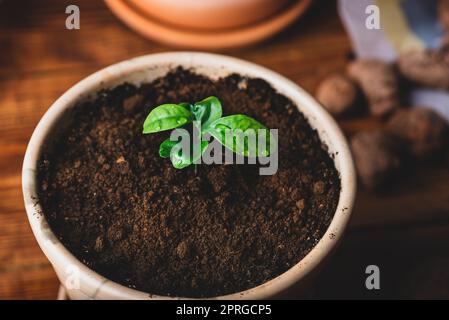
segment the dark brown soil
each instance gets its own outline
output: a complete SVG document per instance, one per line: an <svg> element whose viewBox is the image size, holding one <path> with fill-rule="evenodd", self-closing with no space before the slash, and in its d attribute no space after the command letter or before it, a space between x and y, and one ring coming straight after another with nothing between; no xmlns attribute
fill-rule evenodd
<svg viewBox="0 0 449 320"><path fill-rule="evenodd" d="M176 69L165 77L139 88L126 84L100 94L96 100L78 105L73 124L54 150L40 161L40 202L52 229L73 254L102 275L127 286L155 294L196 297L213 296L236 292L256 286L281 274L302 259L315 245L323 235L331 221L339 199L340 181L332 160L315 132L293 104L261 79L243 79L237 75L232 75L215 82L186 70ZM141 134L143 121L152 107L168 102L197 101L214 94L222 101L224 114L245 113L269 127L279 129L279 170L274 176L259 176L258 165L199 165L195 174L193 166L182 170L173 169L169 160L158 158L158 147L169 133L146 135Z"/></svg>

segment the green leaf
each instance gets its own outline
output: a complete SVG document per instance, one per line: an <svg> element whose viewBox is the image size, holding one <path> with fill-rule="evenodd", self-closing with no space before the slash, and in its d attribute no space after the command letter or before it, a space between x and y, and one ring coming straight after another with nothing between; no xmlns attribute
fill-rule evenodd
<svg viewBox="0 0 449 320"><path fill-rule="evenodd" d="M160 157L165 158L171 157L170 156L170 154L173 147L178 143L177 141L173 141L169 138L165 140L160 144L159 153Z"/></svg>
<svg viewBox="0 0 449 320"><path fill-rule="evenodd" d="M274 143L274 140L268 129L256 120L245 115L231 115L213 121L207 131L209 133L222 144L236 153L245 156L249 156L253 157L258 156L269 156L270 152L270 144ZM259 151L258 130L265 130L265 137L266 141L264 149ZM250 138L253 134L255 144L250 144Z"/></svg>
<svg viewBox="0 0 449 320"><path fill-rule="evenodd" d="M191 105L191 110L195 117L195 119L201 122L202 129L203 133L209 126L212 122L218 119L222 116L222 108L221 103L217 97L211 96L199 102L196 102L192 107Z"/></svg>
<svg viewBox="0 0 449 320"><path fill-rule="evenodd" d="M193 117L192 113L184 107L180 105L174 104L163 104L153 109L147 117L143 125L143 134L152 133L161 131L173 129L184 125L192 121Z"/></svg>
<svg viewBox="0 0 449 320"><path fill-rule="evenodd" d="M205 151L208 145L208 141L201 141L201 150L196 155L192 155L183 153L182 145L181 142L178 143L172 148L170 156L171 161L173 166L177 169L182 169L189 166L198 160L202 155Z"/></svg>
<svg viewBox="0 0 449 320"><path fill-rule="evenodd" d="M192 104L191 106L191 104L186 102L183 102L178 104L179 105L190 111L191 111Z"/></svg>

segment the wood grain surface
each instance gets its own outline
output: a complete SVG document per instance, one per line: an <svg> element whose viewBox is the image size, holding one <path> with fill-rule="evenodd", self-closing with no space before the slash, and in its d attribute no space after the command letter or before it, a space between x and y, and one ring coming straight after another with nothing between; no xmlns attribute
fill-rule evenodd
<svg viewBox="0 0 449 320"><path fill-rule="evenodd" d="M21 165L27 143L37 122L56 98L81 79L103 67L128 58L151 53L174 50L149 41L132 32L113 16L101 0L66 1L62 0L23 1L5 0L0 3L0 260L0 299L56 299L58 281L49 263L37 245L27 221L21 193ZM449 163L447 157L436 161L411 165L393 188L380 194L369 193L360 188L350 229L340 249L325 268L312 295L317 298L383 298L400 297L449 298ZM273 39L252 47L226 52L231 55L263 65L291 79L312 93L322 77L332 72L343 70L351 53L350 42L341 24L333 1L316 1L306 16ZM348 137L357 131L377 128L382 125L378 120L364 116L339 121ZM365 267L369 264L377 264L381 270L381 291L367 291L364 285ZM65 26L65 7L70 4L77 4L81 11L81 30L67 30Z"/></svg>

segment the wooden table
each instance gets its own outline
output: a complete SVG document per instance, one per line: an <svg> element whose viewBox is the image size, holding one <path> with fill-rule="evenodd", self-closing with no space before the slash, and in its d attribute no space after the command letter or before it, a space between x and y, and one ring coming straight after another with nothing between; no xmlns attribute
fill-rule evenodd
<svg viewBox="0 0 449 320"><path fill-rule="evenodd" d="M172 50L142 38L123 25L111 14L102 1L79 0L74 2L81 8L81 30L65 30L65 9L72 1L51 0L39 1L24 1L4 0L0 5L0 249L0 299L55 299L59 283L49 263L38 247L29 227L22 202L21 183L21 165L27 143L36 124L53 101L71 86L86 76L110 64L139 55ZM449 297L449 163L447 159L434 163L415 165L394 190L378 196L360 189L349 232L340 249L320 277L312 295L319 298L400 297ZM317 1L306 16L274 39L254 47L232 51L227 53L260 64L287 76L312 93L321 78L328 73L343 69L351 51L350 44L336 13L335 3ZM345 132L350 135L356 131L381 126L377 120L367 117L340 121ZM369 291L365 289L365 267L370 264L377 264L381 271L381 290Z"/></svg>

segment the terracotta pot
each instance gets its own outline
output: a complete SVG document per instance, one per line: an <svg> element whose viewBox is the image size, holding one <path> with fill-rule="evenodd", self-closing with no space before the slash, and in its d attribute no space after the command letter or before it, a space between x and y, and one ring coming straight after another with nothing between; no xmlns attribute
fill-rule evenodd
<svg viewBox="0 0 449 320"><path fill-rule="evenodd" d="M218 29L233 28L251 24L264 19L274 14L282 8L290 0L186 0L127 0L131 3L147 14L165 23L179 27L205 30Z"/></svg>
<svg viewBox="0 0 449 320"><path fill-rule="evenodd" d="M274 35L292 23L299 17L305 13L313 0L296 0L288 4L278 12L264 19L251 24L229 29L196 29L188 28L166 23L145 13L129 1L121 0L105 0L105 2L114 14L128 26L145 37L171 46L204 50L220 50L251 45Z"/></svg>
<svg viewBox="0 0 449 320"><path fill-rule="evenodd" d="M28 145L23 164L22 183L26 211L34 234L41 248L53 266L62 284L66 286L68 296L72 299L174 299L135 290L121 285L103 277L86 266L67 250L50 229L40 206L37 191L36 167L41 153L50 146L60 131L67 127L71 118L70 114L73 106L81 100L94 97L100 89L113 87L124 82L128 82L138 85L164 75L175 66L182 66L214 79L236 72L246 76L265 79L278 91L292 100L308 120L311 126L317 130L320 138L334 156L334 161L341 178L341 189L338 206L328 229L316 246L300 261L287 271L273 279L256 287L240 292L213 298L224 299L252 299L273 298L289 291L301 292L305 289L312 272L319 267L343 235L353 207L356 183L352 158L345 138L335 121L309 94L292 82L278 74L260 66L234 58L214 54L187 52L177 52L150 55L124 61L97 72L78 83L61 96L48 110L38 124ZM79 282L79 287L73 286L74 276Z"/></svg>

